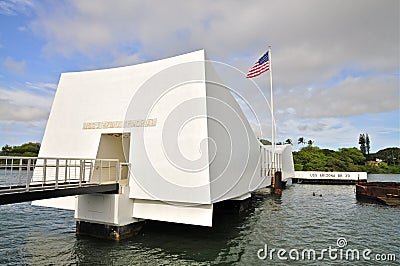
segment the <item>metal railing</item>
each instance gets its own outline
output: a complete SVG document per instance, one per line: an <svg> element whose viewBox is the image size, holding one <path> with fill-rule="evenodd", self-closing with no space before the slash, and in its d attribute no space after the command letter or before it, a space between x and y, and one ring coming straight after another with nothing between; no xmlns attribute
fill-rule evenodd
<svg viewBox="0 0 400 266"><path fill-rule="evenodd" d="M93 159L71 158L50 158L28 157L18 157L0 156L0 191L13 189L29 191L46 188L57 188L74 186L79 187L90 184L106 184L111 183L127 182L127 178L129 171L124 170L127 166L128 170L131 164L120 162L116 159Z"/></svg>
<svg viewBox="0 0 400 266"><path fill-rule="evenodd" d="M281 171L282 169L282 154L277 153L273 154L271 150L265 149L265 148L261 146L260 149L261 169L260 167L261 172L260 175L261 177L265 177L269 176L272 177L276 171ZM273 155L274 156L274 160L272 160Z"/></svg>

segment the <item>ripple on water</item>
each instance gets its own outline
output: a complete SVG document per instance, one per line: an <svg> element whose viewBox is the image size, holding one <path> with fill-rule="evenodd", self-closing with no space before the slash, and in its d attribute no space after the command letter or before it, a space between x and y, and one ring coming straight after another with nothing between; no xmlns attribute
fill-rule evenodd
<svg viewBox="0 0 400 266"><path fill-rule="evenodd" d="M375 252L400 254L399 222L400 208L392 208L380 205L356 202L353 186L302 185L296 184L283 192L282 198L267 194L255 196L247 213L239 215L234 213L214 216L213 228L154 222L147 223L144 230L136 237L126 241L115 242L86 238L76 238L74 215L71 211L34 207L27 203L0 206L0 265L75 265L136 265L140 264L155 265L200 265L221 264L254 265L261 262L257 257L257 251L266 244L270 248L299 249L312 248L316 250L336 246L336 242L339 237L345 237L349 248L363 249L368 248ZM307 261L307 265L343 265L346 261L337 262L327 260L314 262ZM350 265L375 265L371 262L353 262L346 263ZM280 261L275 258L274 265L287 265L289 261ZM304 261L290 261L292 265L303 265ZM389 261L381 265L391 265Z"/></svg>

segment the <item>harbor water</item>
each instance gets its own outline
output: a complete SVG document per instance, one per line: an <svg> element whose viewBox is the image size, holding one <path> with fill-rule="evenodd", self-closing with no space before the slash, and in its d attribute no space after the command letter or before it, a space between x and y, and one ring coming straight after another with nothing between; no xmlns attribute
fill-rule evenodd
<svg viewBox="0 0 400 266"><path fill-rule="evenodd" d="M24 203L0 206L0 265L219 265L388 265L400 265L400 208L356 201L353 185L315 185L295 184L283 191L281 198L266 192L254 195L248 210L241 213L220 213L215 215L212 228L159 222L147 222L140 234L132 239L118 242L101 240L92 238L77 238L75 234L75 224L73 211L62 210L32 206L28 203Z"/></svg>

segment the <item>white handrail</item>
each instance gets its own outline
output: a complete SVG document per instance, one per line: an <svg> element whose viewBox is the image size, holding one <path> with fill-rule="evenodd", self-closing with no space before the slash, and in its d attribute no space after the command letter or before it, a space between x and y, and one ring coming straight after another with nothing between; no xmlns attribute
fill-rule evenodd
<svg viewBox="0 0 400 266"><path fill-rule="evenodd" d="M56 188L73 185L80 186L84 184L118 183L121 179L122 167L126 163L120 163L118 159L93 159L71 158L39 157L0 156L0 192L13 189L23 189L27 191L33 189L53 187Z"/></svg>
<svg viewBox="0 0 400 266"><path fill-rule="evenodd" d="M261 170L260 168L261 177L264 178L268 176L273 176L276 171L282 171L282 161L283 155L279 153L272 154L274 153L272 151L261 146L260 151L260 162L261 160L260 166Z"/></svg>

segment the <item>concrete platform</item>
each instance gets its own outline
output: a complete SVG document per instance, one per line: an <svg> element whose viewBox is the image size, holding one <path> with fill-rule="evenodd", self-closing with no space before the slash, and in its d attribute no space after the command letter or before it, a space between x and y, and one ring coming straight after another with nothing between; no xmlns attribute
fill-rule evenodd
<svg viewBox="0 0 400 266"><path fill-rule="evenodd" d="M76 236L87 236L104 239L113 240L117 240L115 241L131 238L139 233L143 226L143 222L137 222L126 225L121 226L104 224L87 222L85 221L76 221Z"/></svg>

